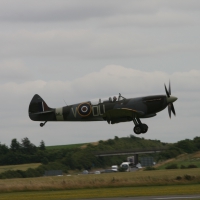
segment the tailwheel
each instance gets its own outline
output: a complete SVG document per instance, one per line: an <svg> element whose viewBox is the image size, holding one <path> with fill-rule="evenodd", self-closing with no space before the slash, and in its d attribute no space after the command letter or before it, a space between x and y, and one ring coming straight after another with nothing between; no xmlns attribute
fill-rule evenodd
<svg viewBox="0 0 200 200"><path fill-rule="evenodd" d="M40 123L40 127L43 127L47 122L46 120L44 123Z"/></svg>
<svg viewBox="0 0 200 200"><path fill-rule="evenodd" d="M141 134L142 130L141 126L140 125L136 125L133 130L136 134Z"/></svg>

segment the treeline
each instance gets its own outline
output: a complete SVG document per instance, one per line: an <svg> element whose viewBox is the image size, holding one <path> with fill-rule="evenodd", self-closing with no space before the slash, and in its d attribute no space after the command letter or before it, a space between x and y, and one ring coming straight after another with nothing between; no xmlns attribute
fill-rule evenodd
<svg viewBox="0 0 200 200"><path fill-rule="evenodd" d="M106 141L99 141L98 145L89 144L84 148L70 148L50 149L46 149L44 141L42 140L38 148L28 140L30 139L26 138L22 139L20 143L17 139L13 139L9 147L4 144L0 144L0 165L11 165L32 163L36 163L41 162L39 163L47 164L50 162L59 162L63 164L69 168L67 169L90 169L93 167L103 167L110 166L114 163L117 164L121 164L121 162L126 160L126 156L99 157L95 157L95 152L104 151L136 149L137 148L162 147L166 145L157 140L146 140L138 138L130 134L130 137L122 138L115 137L114 139L110 139Z"/></svg>
<svg viewBox="0 0 200 200"><path fill-rule="evenodd" d="M46 149L44 141L41 141L39 147L37 147L33 144L30 141L30 140L26 137L21 140L21 143L16 140L18 139L12 139L10 146L10 148L4 144L1 144L0 142L0 165L9 165L22 164L38 162L42 162L42 161L45 157L45 151Z"/></svg>
<svg viewBox="0 0 200 200"><path fill-rule="evenodd" d="M175 157L183 153L192 153L200 150L200 137L196 137L192 140L186 139L173 144L163 143L158 140L148 140L143 138L139 138L132 135L128 136L130 137L118 138L116 135L114 139L110 139L106 141L99 141L97 145L89 144L83 148L70 148L50 149L46 149L44 141L41 141L40 145L37 147L33 144L32 144L28 138L22 139L20 143L15 139L11 140L10 148L4 144L0 144L0 165L10 165L32 163L42 163L45 167L49 166L53 163L59 164L65 171L70 170L74 170L76 169L81 170L85 169L89 170L93 168L104 168L113 165L120 165L124 161L126 161L127 156L117 156L101 157L95 156L96 152L108 151L125 150L143 149L156 148L160 148L167 147L167 150L163 151L160 153L153 155L157 161L164 160Z"/></svg>
<svg viewBox="0 0 200 200"><path fill-rule="evenodd" d="M193 153L197 151L200 151L200 137L195 137L193 140L187 139L176 142L178 143L171 144L167 150L162 152L158 154L158 160L164 160L176 157L181 154L184 153Z"/></svg>

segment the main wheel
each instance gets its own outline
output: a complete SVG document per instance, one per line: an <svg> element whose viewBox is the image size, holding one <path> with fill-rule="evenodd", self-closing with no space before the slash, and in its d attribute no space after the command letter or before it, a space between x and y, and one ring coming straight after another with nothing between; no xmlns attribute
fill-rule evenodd
<svg viewBox="0 0 200 200"><path fill-rule="evenodd" d="M133 131L137 134L141 134L142 130L141 126L137 125L136 125L133 130L135 130Z"/></svg>
<svg viewBox="0 0 200 200"><path fill-rule="evenodd" d="M142 124L142 133L146 133L148 130L148 126L146 124Z"/></svg>
<svg viewBox="0 0 200 200"><path fill-rule="evenodd" d="M40 123L40 127L43 127L45 125L42 123Z"/></svg>

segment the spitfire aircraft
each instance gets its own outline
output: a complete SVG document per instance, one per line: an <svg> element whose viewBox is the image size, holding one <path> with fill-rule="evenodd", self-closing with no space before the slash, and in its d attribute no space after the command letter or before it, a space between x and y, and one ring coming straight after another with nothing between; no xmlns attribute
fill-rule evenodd
<svg viewBox="0 0 200 200"><path fill-rule="evenodd" d="M36 121L44 121L44 123L40 123L41 128L49 121L84 121L82 122L91 121L106 121L110 124L133 121L135 125L133 131L137 134L146 133L148 130L148 126L142 123L140 119L143 118L148 118L156 116L156 112L157 113L163 110L168 106L169 117L171 118L171 111L176 116L175 110L173 104L177 99L177 97L171 96L171 87L169 82L169 87L168 91L165 84L166 95L158 95L141 97L135 98L131 98L127 99L120 94L120 92L118 96L113 96L106 99L98 99L57 108L50 108L46 103L39 95L35 94L30 103L29 108L29 116L31 120Z"/></svg>

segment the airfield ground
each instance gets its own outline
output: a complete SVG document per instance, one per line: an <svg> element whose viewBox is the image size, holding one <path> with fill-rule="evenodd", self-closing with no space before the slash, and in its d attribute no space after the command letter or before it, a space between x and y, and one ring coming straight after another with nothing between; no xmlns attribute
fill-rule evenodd
<svg viewBox="0 0 200 200"><path fill-rule="evenodd" d="M19 200L24 199L43 199L41 200L50 199L68 199L66 198L75 199L85 198L104 197L135 196L178 194L200 194L200 168L193 169L184 169L162 170L128 172L101 174L78 175L54 177L27 178L23 179L5 179L0 180L0 200L4 199L15 199Z"/></svg>
<svg viewBox="0 0 200 200"><path fill-rule="evenodd" d="M57 191L41 191L21 192L1 193L0 196L0 200L11 200L9 199L16 200L36 200L34 199L41 200L55 200L78 199L82 199L99 198L130 197L153 196L176 195L189 195L200 194L199 187L198 183L194 185L188 185L154 186L150 186L130 187L126 187L108 188L86 189L65 190Z"/></svg>
<svg viewBox="0 0 200 200"><path fill-rule="evenodd" d="M36 168L42 164L40 163L30 163L32 164L27 164L13 165L8 165L0 166L0 173L10 170L20 170L24 171L30 168Z"/></svg>
<svg viewBox="0 0 200 200"><path fill-rule="evenodd" d="M92 198L115 197L124 197L170 195L179 195L183 194L187 195L192 194L200 194L200 151L192 154L183 154L174 159L171 159L161 163L157 164L156 168L160 170L145 171L141 170L134 172L123 172L100 174L77 175L78 171L70 171L71 175L52 177L27 178L15 179L0 179L0 200L5 200L9 199L23 200L27 199L31 200L35 199L39 200L76 199ZM29 168L35 168L41 164L39 162L34 164L3 166L0 167L1 172L8 170L25 170ZM175 169L166 170L165 167L170 164L178 164L179 169ZM187 166L190 164L194 164L199 168L184 169L180 169L181 164L182 165Z"/></svg>

